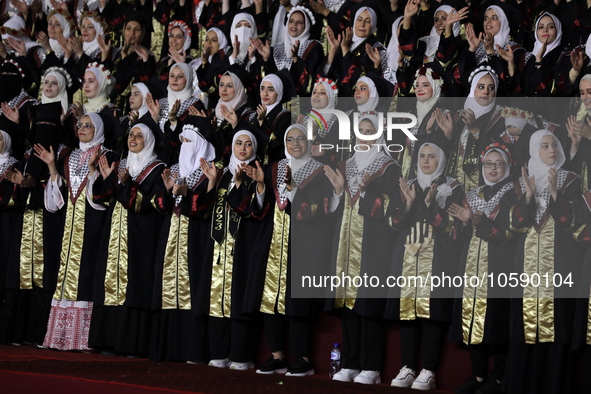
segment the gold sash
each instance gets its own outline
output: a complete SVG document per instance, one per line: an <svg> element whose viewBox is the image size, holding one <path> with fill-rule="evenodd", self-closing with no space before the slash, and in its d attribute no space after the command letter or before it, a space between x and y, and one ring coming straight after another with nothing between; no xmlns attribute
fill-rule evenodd
<svg viewBox="0 0 591 394"><path fill-rule="evenodd" d="M126 292L128 281L128 234L127 219L128 213L120 202L116 202L111 219L111 223L108 250L108 257L104 285L105 296L104 305L113 306L123 305L126 299Z"/></svg>
<svg viewBox="0 0 591 394"><path fill-rule="evenodd" d="M34 284L38 287L43 288L44 257L43 248L43 209L39 208L35 210L26 209L23 216L23 222L21 243L20 250L20 289L32 289Z"/></svg>
<svg viewBox="0 0 591 394"><path fill-rule="evenodd" d="M188 231L189 219L183 215L177 216L173 214L171 220L164 260L163 265L162 290L162 309L172 309L191 310L191 295L190 280L188 266Z"/></svg>

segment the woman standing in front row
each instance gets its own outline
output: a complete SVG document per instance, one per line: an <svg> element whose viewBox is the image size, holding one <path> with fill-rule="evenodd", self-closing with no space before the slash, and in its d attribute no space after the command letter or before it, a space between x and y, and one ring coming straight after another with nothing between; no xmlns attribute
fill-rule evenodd
<svg viewBox="0 0 591 394"><path fill-rule="evenodd" d="M547 130L538 130L531 137L529 145L530 158L527 170L523 169L519 182L521 187L516 189L518 202L512 216L512 226L527 235L520 240L517 250L516 261L516 272L527 274L531 279L534 275L550 278L548 285L543 279L540 287L526 286L521 288L519 296L511 299L511 339L507 368L507 393L561 393L570 392L572 363L570 345L572 340L575 302L565 291L569 286L554 287L557 274L565 280L570 276L573 281L579 277L582 251L575 242L571 228L574 220L575 204L581 193L580 178L575 174L561 168L565 161L565 156L561 145L556 136Z"/></svg>
<svg viewBox="0 0 591 394"><path fill-rule="evenodd" d="M405 217L399 219L403 222L404 230L396 241L394 248L393 270L392 275L407 278L406 285L396 289L388 300L386 317L400 322L401 370L391 384L395 387L410 387L421 390L430 390L436 388L436 379L435 374L439 361L444 332L451 318L453 295L441 288L437 288L432 291L428 281L430 277L440 275L444 272L455 272L461 249L461 227L460 220L456 220L447 212L452 204L462 204L465 198L462 186L456 179L445 176L447 138L441 134L426 138L418 151L417 178L406 181L401 180L401 189L406 201ZM417 377L418 358L419 346L421 347L422 370ZM415 282L410 277L418 277Z"/></svg>
<svg viewBox="0 0 591 394"><path fill-rule="evenodd" d="M98 175L96 162L105 155L110 166L117 154L103 147L104 137L104 128L102 118L94 112L84 116L77 125L80 147L72 151L65 159L64 168L57 169L52 146L49 152L41 145L35 145L35 153L49 168L50 178L45 189L45 207L50 212L55 212L67 206L57 287L52 300L50 316L44 346L61 350L89 350L88 339L92 310L96 257L99 251L99 241L105 224L112 212L104 205L93 202L92 186Z"/></svg>
<svg viewBox="0 0 591 394"><path fill-rule="evenodd" d="M358 151L335 171L325 165L326 174L334 187L333 194L328 203L330 213L340 217L332 255L332 273L339 277L372 276L383 276L384 266L375 262L391 260L392 241L396 239L399 223L397 219L404 207L399 183L391 181L401 179L401 167L386 153L384 136L374 137L384 128L375 112L360 114L359 129L364 138L357 138L357 145L370 147L364 151ZM342 369L334 375L333 380L366 384L376 384L381 382L380 375L384 360L385 323L383 318L385 303L384 297L366 288L356 288L345 281L327 301L327 309L341 312L343 336L343 348Z"/></svg>

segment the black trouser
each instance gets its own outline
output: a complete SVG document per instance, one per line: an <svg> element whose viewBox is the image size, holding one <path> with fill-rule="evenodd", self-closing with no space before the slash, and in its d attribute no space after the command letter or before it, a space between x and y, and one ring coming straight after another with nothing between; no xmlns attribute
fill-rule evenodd
<svg viewBox="0 0 591 394"><path fill-rule="evenodd" d="M530 393L543 394L567 394L572 392L572 354L569 344L557 343L545 343L527 344L510 345L507 367L503 387L509 394L517 393L522 394Z"/></svg>
<svg viewBox="0 0 591 394"><path fill-rule="evenodd" d="M504 372L507 359L508 345L504 344L479 344L477 345L469 345L469 350L472 368L472 376L483 378L487 376L486 369L487 371L487 361L489 350L493 355L493 367L488 376L501 382Z"/></svg>
<svg viewBox="0 0 591 394"><path fill-rule="evenodd" d="M306 317L289 317L279 314L264 314L264 322L268 348L271 352L280 351L284 351L285 337L285 324L289 323L289 352L292 357L307 357L309 353L309 343L310 337L311 319Z"/></svg>
<svg viewBox="0 0 591 394"><path fill-rule="evenodd" d="M210 355L212 359L221 359L228 358L232 361L237 362L248 362L254 360L258 348L259 338L259 333L256 321L252 320L244 320L225 318L221 318L209 317L209 335Z"/></svg>
<svg viewBox="0 0 591 394"><path fill-rule="evenodd" d="M437 368L440 356L443 335L446 325L445 323L435 321L428 319L418 319L409 321L400 321L401 356L402 365L417 371L418 362L417 359L422 336L421 356L422 362L422 368L434 372Z"/></svg>
<svg viewBox="0 0 591 394"><path fill-rule="evenodd" d="M341 368L377 371L382 371L384 360L385 322L381 319L374 319L361 316L345 307L342 314L343 346Z"/></svg>

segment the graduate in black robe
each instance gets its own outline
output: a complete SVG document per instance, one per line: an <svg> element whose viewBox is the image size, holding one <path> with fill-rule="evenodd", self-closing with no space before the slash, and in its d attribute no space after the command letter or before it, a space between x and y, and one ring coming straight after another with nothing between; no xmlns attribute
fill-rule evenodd
<svg viewBox="0 0 591 394"><path fill-rule="evenodd" d="M375 140L357 138L357 145L370 147L366 150L360 149L349 160L341 163L337 172L325 165L326 173L334 188L333 195L329 202L329 212L339 217L331 261L331 273L339 277L374 276L383 277L384 267L379 262L390 261L392 257L392 243L397 238L398 223L395 219L405 207L400 189L401 168L386 152L384 135ZM333 380L369 384L381 383L380 372L383 368L384 356L385 324L384 317L385 299L370 288L353 286L350 281L343 280L340 286L330 293L326 301L326 309L338 311L342 320L343 344L342 369L333 376ZM370 112L359 117L359 130L364 135L373 135L384 129L376 113Z"/></svg>
<svg viewBox="0 0 591 394"><path fill-rule="evenodd" d="M488 146L481 156L480 162L481 174L481 186L469 192L466 197L469 206L452 205L449 212L452 216L461 220L463 224L462 232L472 232L472 237L462 254L462 266L459 271L459 275L476 276L480 278L490 273L499 277L510 274L519 236L511 230L510 221L511 211L517 201L511 176L513 161L511 153L505 145L497 143ZM507 356L509 339L509 294L502 295L502 290L493 282L485 287L465 286L462 290L462 297L455 300L450 339L468 345L472 367L472 376L455 391L463 393L471 393L477 390L492 391L500 391ZM495 356L493 368L488 374L486 361L489 352Z"/></svg>
<svg viewBox="0 0 591 394"><path fill-rule="evenodd" d="M560 275L565 280L576 281L580 274L580 263L582 259L582 251L573 238L572 226L575 215L575 203L581 192L580 180L576 174L562 169L565 157L562 147L555 136L547 130L538 130L530 139L530 157L527 170L523 169L519 182L521 187L516 189L518 203L512 214L512 226L526 234L520 240L516 255L514 270L519 273L553 278L546 282L544 278L538 288L531 285L516 288L519 292L511 299L510 322L510 346L506 378L503 385L507 393L562 393L571 391L571 348L573 329L575 300L568 297L567 287L555 287L554 275Z"/></svg>
<svg viewBox="0 0 591 394"><path fill-rule="evenodd" d="M260 206L264 200L264 176L259 162L255 164L256 155L263 150L266 143L264 135L256 136L248 130L237 130L231 144L232 155L217 184L214 213L212 220L211 236L214 242L211 281L209 315L209 340L211 360L208 365L220 368L228 367L238 370L245 370L255 368L253 362L258 344L258 334L256 317L261 306L261 295L264 284L266 255L267 246L262 244L258 237L261 224L259 218L255 217L253 210L256 198ZM247 164L257 168L256 180L243 173L243 167Z"/></svg>
<svg viewBox="0 0 591 394"><path fill-rule="evenodd" d="M74 150L65 158L63 168L57 169L52 146L48 152L41 144L35 145L35 154L48 165L50 177L44 192L45 207L50 213L66 209L65 222L56 290L53 297L47 332L43 346L64 350L89 350L88 337L92 308L96 261L96 256L100 248L100 239L105 224L110 217L111 211L104 205L95 203L92 199L92 185L98 176L97 160L105 154L109 163L114 161L115 153L104 148L104 128L102 119L98 114L92 113L82 117L78 130L80 148ZM72 324L63 324L67 319Z"/></svg>
<svg viewBox="0 0 591 394"><path fill-rule="evenodd" d="M158 159L154 151L157 136L147 124L137 123L132 126L128 139L129 155L116 166L107 167L105 159L101 159L101 174L93 185L93 202L114 205L110 223L105 227L98 256L93 311L89 337L89 347L134 356L147 356L149 351L152 301L156 247L164 216L156 209L154 197L162 188L161 174L165 167L164 163ZM157 124L151 123L152 129L158 130Z"/></svg>
<svg viewBox="0 0 591 394"><path fill-rule="evenodd" d="M300 266L295 268L296 278L302 275L322 275L321 268L326 266L330 251L324 240L330 239L330 221L326 219L326 208L331 186L324 174L323 165L310 157L310 146L306 136L306 129L301 125L297 124L290 127L284 137L286 154L286 158L269 165L265 172L265 205L260 207L265 216L261 229L261 239L265 239L265 244L269 244L269 255L266 266L265 281L260 309L263 314L268 349L273 355L256 372L262 374L283 373L287 372L288 376L304 376L314 374L314 369L309 359L310 331L317 304L313 298L296 298L292 297L294 262ZM284 355L286 326L289 326L290 355L297 358L288 369ZM315 268L319 272L310 272L311 267Z"/></svg>
<svg viewBox="0 0 591 394"><path fill-rule="evenodd" d="M161 192L156 194L155 201L158 210L167 214L162 225L156 251L156 269L153 283L154 289L152 308L154 312L151 333L150 359L154 361L179 361L204 362L208 361L207 338L207 317L209 310L209 293L211 273L211 257L213 244L210 238L210 226L215 197L216 170L211 164L216 157L216 150L208 133L192 119L187 119L179 138L181 142L179 162L163 173L164 185Z"/></svg>
<svg viewBox="0 0 591 394"><path fill-rule="evenodd" d="M392 288L386 308L386 318L400 322L401 360L402 369L392 383L393 387L411 387L417 389L428 390L436 388L436 372L439 361L443 335L451 319L453 290L444 286L432 288L428 278L456 272L462 247L463 236L460 230L462 226L460 220L453 218L448 211L452 204L462 204L465 198L462 186L457 180L444 174L446 164L445 147L448 142L447 138L433 136L422 144L418 150L417 177L400 184L406 200L407 208L396 218L404 229L395 242L391 275L398 277L406 277L407 281L398 287ZM419 345L421 349L422 371L417 374Z"/></svg>

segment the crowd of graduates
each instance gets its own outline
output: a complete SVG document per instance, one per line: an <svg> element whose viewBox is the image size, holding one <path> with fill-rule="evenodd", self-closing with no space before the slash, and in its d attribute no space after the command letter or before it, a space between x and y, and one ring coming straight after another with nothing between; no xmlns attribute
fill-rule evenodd
<svg viewBox="0 0 591 394"><path fill-rule="evenodd" d="M391 386L435 390L438 370L444 340L465 344L473 367L455 393L567 393L591 388L587 378L575 385L576 359L591 368L591 198L589 166L591 159L591 41L591 2L576 0L533 1L397 0L2 0L0 34L0 343L66 350L91 351L162 361L204 362L215 368L253 369L261 328L265 333L270 358L256 372L307 376L315 373L310 357L314 324L321 312L341 318L343 342L342 367L333 380L376 385L388 354L401 354L401 368ZM305 261L306 275L418 277L426 281L453 266L458 275L518 274L571 278L577 289L569 293L554 282L535 286L530 281L509 293L489 285L457 288L453 298L442 289L408 283L381 297L347 282L322 297L296 298L291 295L292 280ZM383 113L412 113L417 121L406 133L386 134ZM322 123L313 115L331 109L345 111L360 132L341 141L337 115L324 113ZM400 330L400 345L385 349L386 326L392 324Z"/></svg>

